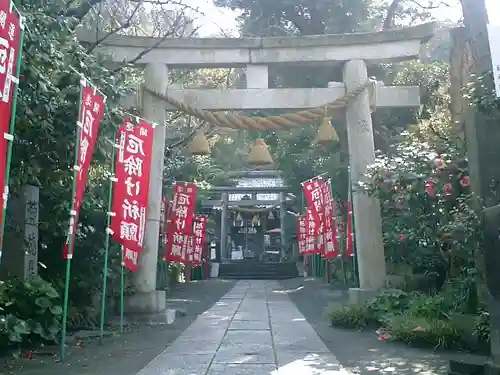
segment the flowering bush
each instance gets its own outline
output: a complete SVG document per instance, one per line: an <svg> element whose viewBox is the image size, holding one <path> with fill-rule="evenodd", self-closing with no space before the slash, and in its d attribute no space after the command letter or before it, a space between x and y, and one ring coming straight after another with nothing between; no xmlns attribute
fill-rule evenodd
<svg viewBox="0 0 500 375"><path fill-rule="evenodd" d="M369 194L377 196L380 200L382 209L384 241L387 261L393 264L405 263L410 265L414 272L439 277L449 274L450 269L455 276L468 272L474 260L474 252L477 247L479 219L472 207L472 199L466 161L461 155L460 151L449 146L447 154L433 152L427 144L408 138L397 146L392 154L379 156L376 163L368 169L368 183L359 183Z"/></svg>

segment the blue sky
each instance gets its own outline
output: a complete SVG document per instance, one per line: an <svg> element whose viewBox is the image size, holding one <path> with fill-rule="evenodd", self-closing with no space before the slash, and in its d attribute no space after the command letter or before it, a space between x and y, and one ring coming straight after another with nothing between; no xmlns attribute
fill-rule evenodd
<svg viewBox="0 0 500 375"><path fill-rule="evenodd" d="M237 26L235 20L237 13L227 9L221 9L214 6L211 0L185 0L184 2L201 11L205 16L196 15L196 25L203 25L199 30L201 36L206 37L216 35L221 36L221 28L227 34L233 36L237 36ZM445 20L447 19L458 20L461 16L461 9L459 4L459 0L452 0L453 6L440 8L432 12L437 19ZM486 0L490 21L493 24L500 24L500 0Z"/></svg>

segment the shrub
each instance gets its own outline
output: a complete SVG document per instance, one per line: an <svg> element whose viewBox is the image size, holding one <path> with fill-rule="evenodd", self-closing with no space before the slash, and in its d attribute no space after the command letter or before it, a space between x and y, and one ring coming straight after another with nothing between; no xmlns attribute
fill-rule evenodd
<svg viewBox="0 0 500 375"><path fill-rule="evenodd" d="M424 318L431 319L441 319L449 317L449 311L451 307L449 304L449 300L445 294L438 294L431 296L423 294L414 294L412 299L408 306L407 314L411 316Z"/></svg>
<svg viewBox="0 0 500 375"><path fill-rule="evenodd" d="M383 320L386 315L399 315L403 313L407 308L409 303L411 295L405 292L398 290L391 290L389 291L385 291L380 294L373 299L367 302L366 305L376 315L379 320Z"/></svg>
<svg viewBox="0 0 500 375"><path fill-rule="evenodd" d="M486 311L478 311L479 315L475 317L474 321L473 332L474 337L476 337L478 341L483 343L489 345L490 341L491 328L490 323L490 314Z"/></svg>
<svg viewBox="0 0 500 375"><path fill-rule="evenodd" d="M57 341L60 328L60 319L62 312L61 302L58 292L53 288L51 284L40 278L36 278L26 281L16 280L1 284L0 291L0 338L1 344L4 348L16 344L30 344L34 342L53 342Z"/></svg>
<svg viewBox="0 0 500 375"><path fill-rule="evenodd" d="M460 334L454 326L448 321L437 319L428 319L421 317L406 315L401 316L393 316L388 322L388 327L392 339L404 342L411 345L431 347L438 349L450 348L460 346L461 340Z"/></svg>
<svg viewBox="0 0 500 375"><path fill-rule="evenodd" d="M328 309L328 316L333 327L334 326L340 326L354 328L364 328L378 323L375 315L371 309L364 305L356 304L351 304L345 306L331 305Z"/></svg>

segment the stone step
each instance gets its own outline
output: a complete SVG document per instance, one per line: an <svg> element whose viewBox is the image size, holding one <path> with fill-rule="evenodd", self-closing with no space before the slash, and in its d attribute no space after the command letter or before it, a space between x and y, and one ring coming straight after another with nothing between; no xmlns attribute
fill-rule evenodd
<svg viewBox="0 0 500 375"><path fill-rule="evenodd" d="M458 359L453 359L449 361L449 372L453 374L472 375L481 375L485 374L485 365L488 361L488 357L479 356L471 355L465 355Z"/></svg>
<svg viewBox="0 0 500 375"><path fill-rule="evenodd" d="M219 277L223 278L240 279L269 280L288 279L298 277L298 272L295 263L264 263L256 261L235 261L230 263L221 264L219 270Z"/></svg>

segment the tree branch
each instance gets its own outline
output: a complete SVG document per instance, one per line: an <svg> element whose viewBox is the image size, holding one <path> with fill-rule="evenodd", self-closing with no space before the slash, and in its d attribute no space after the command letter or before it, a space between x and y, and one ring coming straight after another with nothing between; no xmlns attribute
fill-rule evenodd
<svg viewBox="0 0 500 375"><path fill-rule="evenodd" d="M103 2L105 0L86 0L81 3L78 7L72 8L67 9L66 11L61 14L66 17L71 17L76 19L80 22L85 16L94 6L99 4Z"/></svg>
<svg viewBox="0 0 500 375"><path fill-rule="evenodd" d="M155 44L150 47L145 49L136 55L135 57L128 61L126 61L119 67L113 70L113 75L121 70L126 66L135 64L137 62L143 57L157 47L169 37L175 34L176 28L178 26L179 22L179 16L175 21L170 30L167 32L160 38L158 40Z"/></svg>
<svg viewBox="0 0 500 375"><path fill-rule="evenodd" d="M91 45L87 52L90 53L101 43L108 38L113 35L120 31L128 28L132 26L132 22L133 18L139 9L142 3L138 1L138 3L130 15L125 22L115 29L107 33L103 36L99 38L98 32L97 34L96 41Z"/></svg>
<svg viewBox="0 0 500 375"><path fill-rule="evenodd" d="M394 19L396 15L397 9L399 5L402 0L393 0L388 9L387 12L385 19L384 19L382 28L383 30L387 30L393 28L394 24Z"/></svg>

